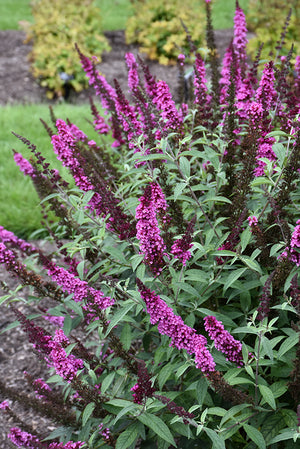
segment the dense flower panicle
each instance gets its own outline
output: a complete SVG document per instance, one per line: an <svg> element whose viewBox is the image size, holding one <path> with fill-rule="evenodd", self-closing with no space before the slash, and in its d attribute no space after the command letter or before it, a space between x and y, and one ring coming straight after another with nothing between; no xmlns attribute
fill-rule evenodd
<svg viewBox="0 0 300 449"><path fill-rule="evenodd" d="M265 112L268 114L270 110L274 109L277 105L278 98L278 94L275 89L275 82L274 65L273 61L269 61L271 62L266 63L264 67L263 72L255 97L255 101L261 103ZM266 133L270 131L267 130Z"/></svg>
<svg viewBox="0 0 300 449"><path fill-rule="evenodd" d="M129 102L123 93L119 85L115 79L117 97L115 103L117 115L122 126L122 130L125 134L128 142L129 147L134 149L136 145L135 141L142 133L142 124L140 119L137 114L137 111L135 107L131 106Z"/></svg>
<svg viewBox="0 0 300 449"><path fill-rule="evenodd" d="M185 266L187 261L189 260L191 256L191 252L189 251L192 247L193 246L192 241L192 235L195 222L196 218L194 218L189 224L187 228L186 232L182 238L176 240L172 246L171 248L171 252L175 257L175 258L179 259L181 263Z"/></svg>
<svg viewBox="0 0 300 449"><path fill-rule="evenodd" d="M82 166L85 162L81 156L80 161L75 153L77 139L80 135L78 130L76 138L72 133L69 126L62 120L57 120L56 124L58 129L59 134L52 136L52 142L54 150L57 155L59 160L70 170L78 187L85 192L96 190L93 196L89 202L89 208L95 211L97 215L106 217L109 213L111 216L108 225L108 229L113 230L119 234L121 239L132 237L135 233L129 218L122 210L118 204L118 200L109 189L105 181L99 180L96 186L86 175Z"/></svg>
<svg viewBox="0 0 300 449"><path fill-rule="evenodd" d="M173 309L166 304L161 298L152 291L144 286L140 280L137 280L137 284L142 298L145 302L150 318L151 324L158 324L158 330L160 334L169 336L171 339L171 345L179 349L184 349L190 354L195 354L195 361L196 367L201 369L203 372L214 371L215 367L215 363L210 353L206 347L207 341L205 337L197 334L195 329L191 328L184 323L181 317L174 314Z"/></svg>
<svg viewBox="0 0 300 449"><path fill-rule="evenodd" d="M163 257L166 253L166 247L162 237L161 238L157 216L166 210L167 205L162 191L160 187L157 183L154 182L146 187L144 194L139 200L140 202L136 209L136 215L137 223L136 227L137 231L136 235L140 242L140 252L145 255L144 262L148 265L150 269L156 276L160 274L165 264Z"/></svg>
<svg viewBox="0 0 300 449"><path fill-rule="evenodd" d="M43 394L40 393L43 391L50 392L52 391L48 384L41 378L40 378L33 380L33 386L37 389L35 390L36 396L37 398L42 399L48 399L46 398L48 397Z"/></svg>
<svg viewBox="0 0 300 449"><path fill-rule="evenodd" d="M47 449L80 449L85 443L80 441L74 442L70 441L66 443L60 443L54 442L49 444L49 448Z"/></svg>
<svg viewBox="0 0 300 449"><path fill-rule="evenodd" d="M229 332L224 329L222 322L217 320L214 316L206 316L204 319L204 326L210 337L214 342L216 349L222 352L227 356L227 360L234 362L241 366L243 365L242 356L242 346L241 342L234 339Z"/></svg>
<svg viewBox="0 0 300 449"><path fill-rule="evenodd" d="M238 6L236 9L234 19L234 34L233 43L234 49L237 55L241 60L245 61L247 56L246 53L246 47L248 42L247 35L246 19L243 10Z"/></svg>
<svg viewBox="0 0 300 449"><path fill-rule="evenodd" d="M50 343L52 339L51 335L46 332L42 327L35 325L32 321L28 319L16 308L12 307L13 310L22 327L23 331L27 334L29 342L31 343L36 350L47 356L51 353Z"/></svg>
<svg viewBox="0 0 300 449"><path fill-rule="evenodd" d="M49 344L51 351L47 358L49 365L54 367L58 375L68 382L70 382L76 377L78 370L82 369L84 365L82 360L77 358L72 354L67 355L65 350L62 345L62 344L66 346L69 344L69 340L63 333L62 329L56 331L55 336Z"/></svg>
<svg viewBox="0 0 300 449"><path fill-rule="evenodd" d="M131 92L135 92L139 85L139 82L138 65L134 56L132 53L126 53L125 56L126 63L128 68L128 85Z"/></svg>
<svg viewBox="0 0 300 449"><path fill-rule="evenodd" d="M222 104L226 104L227 102L228 93L230 84L231 76L231 69L233 62L233 45L231 44L226 50L223 58L222 65L220 83L221 88L220 95L220 103Z"/></svg>
<svg viewBox="0 0 300 449"><path fill-rule="evenodd" d="M167 83L163 81L158 81L156 84L156 90L152 100L153 102L161 113L161 116L164 121L161 125L161 129L157 131L156 136L158 139L166 132L172 130L179 132L182 128L183 121L175 105L175 103L170 92L170 89Z"/></svg>
<svg viewBox="0 0 300 449"><path fill-rule="evenodd" d="M0 239L4 244L9 245L29 255L38 253L38 249L33 245L31 243L27 242L24 240L19 238L12 232L7 230L2 226L0 226Z"/></svg>
<svg viewBox="0 0 300 449"><path fill-rule="evenodd" d="M164 396L155 394L154 397L159 400L164 404L165 404L170 412L175 414L183 418L183 423L185 424L189 424L189 419L192 419L196 417L191 413L187 412L183 407L177 405L175 402L168 398Z"/></svg>
<svg viewBox="0 0 300 449"><path fill-rule="evenodd" d="M146 367L145 362L141 361L139 362L138 371L138 379L137 383L130 390L134 392L133 394L134 402L138 404L143 404L147 398L148 398L152 397L154 392L155 392L155 388L152 387L152 383Z"/></svg>
<svg viewBox="0 0 300 449"><path fill-rule="evenodd" d="M201 55L197 53L195 62L194 67L194 77L193 81L194 87L194 102L197 106L198 112L198 122L205 126L208 122L212 115L211 107L211 103L212 97L208 93L206 74L205 65Z"/></svg>
<svg viewBox="0 0 300 449"><path fill-rule="evenodd" d="M263 176L265 173L265 169L266 163L262 160L259 158L265 158L271 161L276 161L277 158L272 148L272 144L276 142L274 138L268 138L267 141L260 143L258 147L257 154L257 165L254 172L256 176Z"/></svg>
<svg viewBox="0 0 300 449"><path fill-rule="evenodd" d="M88 304L95 305L101 310L103 310L110 306L114 303L113 299L109 297L105 297L103 293L99 290L95 290L93 287L89 287L88 283L76 277L65 269L56 265L52 262L44 260L45 265L44 266L48 271L48 275L59 285L61 286L62 290L69 294L73 294L73 298L75 302L80 302L86 300Z"/></svg>
<svg viewBox="0 0 300 449"><path fill-rule="evenodd" d="M32 178L35 178L36 176L36 171L29 161L26 160L20 153L14 152L14 157L13 155L14 160L19 167L20 169L24 174L24 175L28 175Z"/></svg>
<svg viewBox="0 0 300 449"><path fill-rule="evenodd" d="M261 297L260 298L260 302L257 311L258 311L257 320L261 321L268 316L270 311L271 293L271 285L275 272L273 271L269 276L267 279L263 288L263 292Z"/></svg>
<svg viewBox="0 0 300 449"><path fill-rule="evenodd" d="M26 448L31 449L40 448L41 446L41 442L36 436L24 431L17 427L14 427L10 429L10 433L6 436L19 448Z"/></svg>
<svg viewBox="0 0 300 449"><path fill-rule="evenodd" d="M89 80L89 84L94 87L96 95L98 95L101 99L102 105L105 110L109 110L114 103L114 99L116 98L116 92L112 87L106 80L104 76L100 75L100 73L96 70L95 66L88 57L84 56L79 49L77 45L75 45L77 51L81 60L81 65L87 76Z"/></svg>
<svg viewBox="0 0 300 449"><path fill-rule="evenodd" d="M281 257L287 258L286 257L288 256L290 260L294 263L299 267L300 265L300 220L297 220L296 225L292 234L290 245L289 247L285 249L281 255Z"/></svg>

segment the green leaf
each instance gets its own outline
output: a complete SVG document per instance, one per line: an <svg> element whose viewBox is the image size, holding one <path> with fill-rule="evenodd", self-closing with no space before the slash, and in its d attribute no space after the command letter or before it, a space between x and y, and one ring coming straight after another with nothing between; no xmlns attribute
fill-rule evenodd
<svg viewBox="0 0 300 449"><path fill-rule="evenodd" d="M77 265L76 269L78 273L80 279L83 280L84 278L84 268L85 262L84 260L82 261Z"/></svg>
<svg viewBox="0 0 300 449"><path fill-rule="evenodd" d="M290 439L294 439L294 436L299 434L298 432L294 430L289 429L287 430L286 430L279 435L275 436L270 442L270 444L272 444L277 443L277 442L286 440Z"/></svg>
<svg viewBox="0 0 300 449"><path fill-rule="evenodd" d="M111 374L106 375L101 384L101 393L104 394L107 390L113 381L116 373L114 372L109 373Z"/></svg>
<svg viewBox="0 0 300 449"><path fill-rule="evenodd" d="M261 268L258 262L254 260L247 256L240 256L240 260L252 270L257 272L261 274L262 274Z"/></svg>
<svg viewBox="0 0 300 449"><path fill-rule="evenodd" d="M182 156L180 158L179 165L180 163L180 168L184 176L188 178L190 177L190 163L188 159L186 157Z"/></svg>
<svg viewBox="0 0 300 449"><path fill-rule="evenodd" d="M126 449L134 442L138 435L138 429L139 427L137 423L132 423L126 430L120 434L116 442L116 449Z"/></svg>
<svg viewBox="0 0 300 449"><path fill-rule="evenodd" d="M256 428L252 426L247 424L243 424L244 429L246 432L251 441L253 441L259 448L260 449L266 449L266 444L263 436L260 431Z"/></svg>
<svg viewBox="0 0 300 449"><path fill-rule="evenodd" d="M174 201L176 201L183 191L187 184L185 183L180 183L176 184L176 185L174 189Z"/></svg>
<svg viewBox="0 0 300 449"><path fill-rule="evenodd" d="M163 367L160 371L158 377L159 389L161 390L165 383L174 372L174 365L173 365L170 363L169 363Z"/></svg>
<svg viewBox="0 0 300 449"><path fill-rule="evenodd" d="M82 426L84 426L85 425L92 414L96 406L97 405L93 402L90 402L85 408L82 415Z"/></svg>
<svg viewBox="0 0 300 449"><path fill-rule="evenodd" d="M279 413L275 413L270 416L266 417L266 419L263 424L261 431L263 435L267 445L269 445L271 440L276 436L278 435L281 430L285 427L285 425L284 421Z"/></svg>
<svg viewBox="0 0 300 449"><path fill-rule="evenodd" d="M212 449L226 449L224 439L217 433L213 430L209 428L204 428L203 430L205 431L207 435L213 443L213 445Z"/></svg>
<svg viewBox="0 0 300 449"><path fill-rule="evenodd" d="M179 379L184 373L191 365L191 364L186 362L186 363L180 366L176 372L176 379Z"/></svg>
<svg viewBox="0 0 300 449"><path fill-rule="evenodd" d="M247 269L248 268L238 268L240 269L233 270L233 272L228 276L223 288L224 293L236 280L240 278Z"/></svg>
<svg viewBox="0 0 300 449"><path fill-rule="evenodd" d="M275 410L276 408L276 404L275 399L271 390L268 386L263 385L259 384L258 386L261 394L264 400Z"/></svg>
<svg viewBox="0 0 300 449"><path fill-rule="evenodd" d="M231 202L228 198L221 196L214 196L206 198L203 202L204 203L212 201L217 202L227 203L231 204Z"/></svg>
<svg viewBox="0 0 300 449"><path fill-rule="evenodd" d="M110 332L123 318L133 307L135 305L134 302L130 302L125 305L113 315L110 322L106 332L105 337L106 338Z"/></svg>
<svg viewBox="0 0 300 449"><path fill-rule="evenodd" d="M252 234L251 230L249 226L247 226L247 227L242 233L240 237L241 243L241 252L243 252L247 246L251 238Z"/></svg>
<svg viewBox="0 0 300 449"><path fill-rule="evenodd" d="M176 447L176 444L170 431L166 424L160 418L155 415L145 412L144 413L138 416L137 417L138 420L148 427L154 431L154 433L161 437L163 439L167 441L171 444Z"/></svg>
<svg viewBox="0 0 300 449"><path fill-rule="evenodd" d="M142 262L144 258L144 254L141 255L139 254L132 256L130 260L133 271L137 270L136 269L140 264Z"/></svg>
<svg viewBox="0 0 300 449"><path fill-rule="evenodd" d="M242 404L234 406L227 411L223 417L220 423L220 427L221 427L230 419L236 415L245 408L249 407L249 404Z"/></svg>
<svg viewBox="0 0 300 449"><path fill-rule="evenodd" d="M297 344L299 340L299 336L296 332L295 334L288 337L285 340L280 347L278 351L277 358L279 359L287 352Z"/></svg>
<svg viewBox="0 0 300 449"><path fill-rule="evenodd" d="M129 349L131 345L132 336L131 331L131 327L129 323L125 323L121 333L120 339L125 349L125 350L129 350Z"/></svg>

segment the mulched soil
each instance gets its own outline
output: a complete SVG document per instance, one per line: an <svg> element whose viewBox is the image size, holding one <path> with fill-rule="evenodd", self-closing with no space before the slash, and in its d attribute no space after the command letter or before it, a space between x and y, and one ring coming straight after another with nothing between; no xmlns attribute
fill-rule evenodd
<svg viewBox="0 0 300 449"><path fill-rule="evenodd" d="M30 73L27 56L31 48L31 44L24 44L25 33L21 31L10 30L8 31L0 31L0 105L23 103L36 103L45 102L44 90L39 86ZM24 391L28 390L24 381L23 372L27 371L36 378L41 377L45 371L45 367L38 362L36 356L32 353L30 345L20 328L15 328L1 335L0 336L0 379L5 381L9 385ZM110 53L104 54L103 59L99 67L100 71L105 75L109 83L113 83L113 78L117 79L124 92L127 92L127 71L124 59L125 52L138 53L138 47L133 45L126 45L123 31L106 32L112 48ZM46 435L54 428L52 423L14 403L13 409L17 411L25 422L29 423L39 431ZM151 73L169 84L174 95L177 85L177 68L162 66L156 62L147 60ZM10 420L6 420L2 411L0 411L0 449L6 449L11 446L5 436L14 423ZM221 58L232 37L232 29L216 31L216 41ZM14 314L2 304L0 311L0 331L15 320ZM10 288L16 288L17 282L8 275L0 265L0 281L5 280ZM71 98L71 102L85 102L93 92L89 89ZM22 303L19 308L27 313L28 308ZM0 394L0 402L7 398ZM5 293L0 288L0 297ZM51 251L50 247L46 244L46 250ZM38 244L45 246L43 241ZM41 323L45 326L45 320Z"/></svg>

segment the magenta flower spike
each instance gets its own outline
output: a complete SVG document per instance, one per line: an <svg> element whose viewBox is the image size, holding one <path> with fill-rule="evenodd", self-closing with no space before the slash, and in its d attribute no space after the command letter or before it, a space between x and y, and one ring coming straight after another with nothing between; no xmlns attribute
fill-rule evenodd
<svg viewBox="0 0 300 449"><path fill-rule="evenodd" d="M24 158L21 154L14 151L14 155L13 157L16 164L19 168L24 174L29 176L32 178L36 177L36 171L34 168L27 159Z"/></svg>
<svg viewBox="0 0 300 449"><path fill-rule="evenodd" d="M136 215L137 223L136 227L137 231L136 235L140 242L140 253L145 255L144 262L150 269L155 276L158 276L161 272L165 264L163 257L166 253L166 247L162 237L161 238L158 222L158 216L163 215L162 219L165 220L165 213L168 207L163 193L160 187L156 182L153 182L146 187L144 194L139 200L140 202L136 209Z"/></svg>
<svg viewBox="0 0 300 449"><path fill-rule="evenodd" d="M247 34L246 20L245 15L241 7L238 5L235 11L234 22L234 32L233 45L235 53L238 57L239 61L245 63L247 58L246 49L248 43Z"/></svg>
<svg viewBox="0 0 300 449"><path fill-rule="evenodd" d="M242 358L242 345L240 341L234 339L229 332L224 329L222 322L217 320L214 316L206 316L204 319L204 326L210 337L214 342L216 349L220 351L226 355L228 360L234 362L241 367L243 365Z"/></svg>
<svg viewBox="0 0 300 449"><path fill-rule="evenodd" d="M41 442L36 436L24 431L17 427L14 427L10 429L10 433L6 436L19 448L23 448L34 449L43 447Z"/></svg>
<svg viewBox="0 0 300 449"><path fill-rule="evenodd" d="M19 238L12 232L5 229L4 227L0 226L0 239L3 243L23 252L27 254L28 255L34 254L38 252L38 250L35 246L30 243L29 243L24 240Z"/></svg>
<svg viewBox="0 0 300 449"><path fill-rule="evenodd" d="M48 270L48 274L61 288L65 292L69 294L73 294L73 298L75 302L80 302L86 300L89 305L97 307L101 311L114 304L114 300L112 298L104 296L103 292L90 287L86 281L80 279L73 274L69 272L65 269L54 264L54 263L45 259L43 260L44 268Z"/></svg>
<svg viewBox="0 0 300 449"><path fill-rule="evenodd" d="M176 347L178 349L184 349L190 354L195 354L195 361L196 367L200 369L204 373L215 370L215 363L212 356L206 347L207 341L205 337L196 333L196 330L186 325L180 316L174 314L173 310L153 291L145 287L143 283L138 278L137 284L142 298L145 302L147 310L150 316L150 320L151 324L157 324L159 333L163 335L166 335L171 338L171 342L170 346Z"/></svg>

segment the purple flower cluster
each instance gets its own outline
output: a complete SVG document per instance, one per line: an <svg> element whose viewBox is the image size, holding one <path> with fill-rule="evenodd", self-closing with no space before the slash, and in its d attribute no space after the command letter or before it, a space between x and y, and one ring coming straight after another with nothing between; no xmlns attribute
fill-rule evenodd
<svg viewBox="0 0 300 449"><path fill-rule="evenodd" d="M258 220L256 216L249 216L247 220L248 220L248 223L250 227L251 228L258 225Z"/></svg>
<svg viewBox="0 0 300 449"><path fill-rule="evenodd" d="M70 441L64 444L62 443L58 443L54 442L49 445L48 449L80 449L85 443L80 441L74 442Z"/></svg>
<svg viewBox="0 0 300 449"><path fill-rule="evenodd" d="M205 65L203 59L197 52L196 56L194 72L194 78L193 82L194 86L194 102L198 108L198 116L200 114L201 124L205 125L212 114L211 107L211 103L212 97L208 93L206 74Z"/></svg>
<svg viewBox="0 0 300 449"><path fill-rule="evenodd" d="M156 138L158 139L168 131L172 130L179 133L182 128L183 120L181 115L176 108L175 103L170 92L170 89L167 83L163 81L157 81L155 88L155 94L152 99L153 102L161 113L161 115L163 122L160 129L156 132Z"/></svg>
<svg viewBox="0 0 300 449"><path fill-rule="evenodd" d="M233 43L234 49L238 57L244 61L245 61L247 56L246 53L246 47L248 42L247 35L246 19L243 11L238 5L235 11L234 22L234 34Z"/></svg>
<svg viewBox="0 0 300 449"><path fill-rule="evenodd" d="M10 429L10 433L6 436L19 448L25 448L32 449L39 448L41 447L41 443L39 439L35 436L27 432L23 431L20 428L14 427Z"/></svg>
<svg viewBox="0 0 300 449"><path fill-rule="evenodd" d="M138 404L143 404L147 398L151 398L155 392L155 388L152 387L152 383L146 367L145 362L144 363L143 361L139 363L138 370L138 379L137 383L130 390L134 392L133 394L134 402Z"/></svg>
<svg viewBox="0 0 300 449"><path fill-rule="evenodd" d="M48 270L48 274L63 290L69 294L73 294L73 298L75 302L80 302L86 300L87 303L91 305L99 308L99 310L103 310L110 306L114 304L114 300L112 298L104 296L103 292L99 290L94 289L93 287L89 287L88 283L76 277L65 269L56 265L54 263L44 259L44 268Z"/></svg>
<svg viewBox="0 0 300 449"><path fill-rule="evenodd" d="M57 157L63 164L66 167L70 170L74 178L76 185L85 192L94 189L93 185L86 176L82 167L75 155L75 149L77 138L73 134L70 126L65 123L64 121L59 119L56 124L58 131L58 135L53 135L51 140L53 147L55 154L56 152Z"/></svg>
<svg viewBox="0 0 300 449"><path fill-rule="evenodd" d="M29 243L24 240L19 238L12 232L7 230L1 226L0 227L0 241L2 241L5 245L9 245L27 254L28 255L34 254L38 252L38 249L33 245Z"/></svg>
<svg viewBox="0 0 300 449"><path fill-rule="evenodd" d="M281 257L287 257L289 254L289 259L299 267L300 265L300 220L297 220L296 225L292 234L290 245L289 247L285 249L283 253L282 252Z"/></svg>
<svg viewBox="0 0 300 449"><path fill-rule="evenodd" d="M187 261L189 260L191 256L191 252L189 251L192 247L193 246L192 241L192 235L195 222L196 218L194 218L189 224L187 228L186 232L182 238L176 240L172 246L171 248L171 252L174 256L175 258L179 259L181 263L185 266Z"/></svg>
<svg viewBox="0 0 300 449"><path fill-rule="evenodd" d="M206 316L204 319L204 326L210 337L214 342L216 349L220 351L226 355L228 360L234 362L241 367L243 365L242 356L242 346L241 342L234 339L229 332L224 329L222 322L217 320L214 316Z"/></svg>
<svg viewBox="0 0 300 449"><path fill-rule="evenodd" d="M24 174L24 175L28 175L32 178L34 178L36 175L36 171L29 161L26 160L20 153L14 152L14 160L19 167L20 169Z"/></svg>
<svg viewBox="0 0 300 449"><path fill-rule="evenodd" d="M57 330L53 339L49 343L50 352L47 358L49 365L55 367L56 373L69 383L76 377L78 370L82 369L84 365L82 360L77 358L71 354L67 355L67 354L64 348L70 343L68 338L63 333L62 329Z"/></svg>
<svg viewBox="0 0 300 449"><path fill-rule="evenodd" d="M186 325L180 316L174 314L173 309L166 304L155 292L145 287L143 283L139 280L136 281L142 298L145 302L150 318L151 324L158 324L158 330L160 334L165 335L171 338L171 342L170 346L174 346L178 349L184 349L190 354L195 354L195 361L196 367L200 369L204 372L215 371L215 363L212 356L206 347L207 341L205 337L196 333L196 330Z"/></svg>
<svg viewBox="0 0 300 449"><path fill-rule="evenodd" d="M47 396L46 396L40 393L44 390L45 391L51 392L52 391L48 384L41 378L40 378L33 380L33 386L36 387L35 394L36 392L36 397L40 399L47 399Z"/></svg>
<svg viewBox="0 0 300 449"><path fill-rule="evenodd" d="M158 183L153 182L146 187L144 194L139 200L140 202L136 209L136 215L137 223L136 227L137 231L136 237L140 240L140 252L145 255L144 262L147 264L154 275L158 276L161 272L165 264L163 257L165 255L166 247L163 239L160 234L160 230L158 224L158 216L163 215L162 220L166 220L164 214L168 207L163 193Z"/></svg>
<svg viewBox="0 0 300 449"><path fill-rule="evenodd" d="M6 400L0 403L0 409L5 410L7 410L9 407L9 402Z"/></svg>

